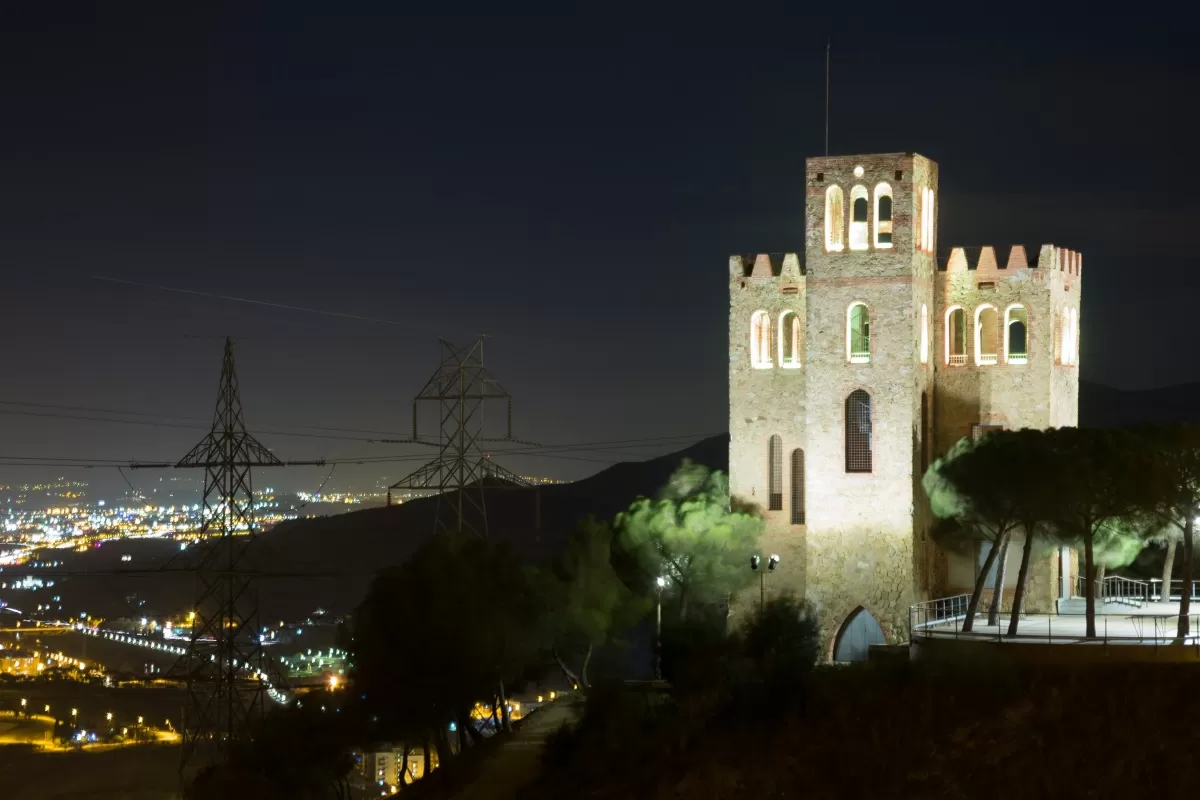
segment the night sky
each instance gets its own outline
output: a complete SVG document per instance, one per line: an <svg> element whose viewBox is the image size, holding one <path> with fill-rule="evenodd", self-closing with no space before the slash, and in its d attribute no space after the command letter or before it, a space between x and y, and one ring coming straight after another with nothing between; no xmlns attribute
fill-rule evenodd
<svg viewBox="0 0 1200 800"><path fill-rule="evenodd" d="M229 3L224 10L154 16L42 2L0 12L0 252L5 280L0 455L173 460L184 454L203 431L10 413L110 416L51 405L207 418L214 403L223 336L234 336L250 428L302 431L316 425L406 433L411 399L437 364L437 337L491 336L486 355L496 377L516 396L516 435L548 444L724 432L727 427L727 255L801 250L804 158L822 153L825 39L833 35L832 153L917 151L941 166L940 246L1051 242L1083 251L1082 376L1125 389L1200 381L1187 298L1198 287L1194 183L1196 54L1167 20L1152 28L1128 17L1112 24L1076 17L925 19L861 7L862 20L793 16L654 16L597 4L607 15L428 17L345 11L343 5ZM285 459L417 453L360 441L263 434ZM506 461L521 472L579 478L622 455L612 450ZM374 323L116 283L96 276L389 320ZM331 489L398 478L416 463L338 470ZM275 485L313 490L326 473L309 468L270 478ZM0 468L0 482L45 476L54 471ZM96 483L113 475L58 471Z"/></svg>

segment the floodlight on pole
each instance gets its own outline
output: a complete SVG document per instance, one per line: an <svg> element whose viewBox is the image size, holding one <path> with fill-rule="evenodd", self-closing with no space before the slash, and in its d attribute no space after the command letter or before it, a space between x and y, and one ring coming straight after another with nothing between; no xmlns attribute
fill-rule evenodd
<svg viewBox="0 0 1200 800"><path fill-rule="evenodd" d="M761 560L760 556L756 554L751 556L750 563L752 571L758 572L760 579L760 610L759 617L761 621L764 612L765 604L765 581L766 573L775 571L781 561L779 554L770 554L765 570L760 570Z"/></svg>

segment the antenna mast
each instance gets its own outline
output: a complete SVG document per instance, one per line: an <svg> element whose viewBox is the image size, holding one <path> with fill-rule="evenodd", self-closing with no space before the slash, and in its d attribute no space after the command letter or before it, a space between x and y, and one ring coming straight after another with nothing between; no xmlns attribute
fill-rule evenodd
<svg viewBox="0 0 1200 800"><path fill-rule="evenodd" d="M830 61L831 37L827 38L826 63L826 76L825 87L826 91L825 116L825 156L829 156L829 124L830 102Z"/></svg>

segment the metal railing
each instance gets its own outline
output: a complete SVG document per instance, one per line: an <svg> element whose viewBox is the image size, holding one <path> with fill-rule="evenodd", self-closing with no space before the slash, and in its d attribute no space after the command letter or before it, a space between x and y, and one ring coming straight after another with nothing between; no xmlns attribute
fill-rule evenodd
<svg viewBox="0 0 1200 800"><path fill-rule="evenodd" d="M1182 598L1184 582L1180 579L1171 579L1169 590L1166 597L1162 596L1161 588L1162 581L1159 579L1151 579L1151 598L1161 601L1169 601L1174 598ZM1193 580L1191 584L1190 600L1200 600L1200 580Z"/></svg>
<svg viewBox="0 0 1200 800"><path fill-rule="evenodd" d="M967 594L961 594L953 596L926 601L910 606L910 630L915 631L931 626L943 625L965 619L967 609L971 595Z"/></svg>
<svg viewBox="0 0 1200 800"><path fill-rule="evenodd" d="M1097 581L1094 596L1098 602L1116 603L1136 607L1141 607L1151 599L1151 586L1150 582L1127 578L1120 576L1107 576L1101 581ZM1074 597L1086 597L1084 576L1075 576L1075 584Z"/></svg>
<svg viewBox="0 0 1200 800"><path fill-rule="evenodd" d="M1189 633L1181 639L1178 635L1179 619L1185 615L1165 614L1097 615L1095 622L1096 636L1090 639L1086 635L1086 619L1081 615L1022 615L1018 633L1014 636L1007 635L1008 615L1003 613L999 628L985 628L977 618L975 629L966 633L961 629L965 614L948 617L937 623L929 610L946 601L954 601L958 598L947 598L943 601L931 601L910 606L910 618L914 620L929 619L927 625L914 624L910 632L910 643L942 639L978 641L1018 645L1024 643L1102 645L1125 645L1162 646L1183 644L1196 649L1196 655L1200 659L1200 614L1187 614ZM977 616L984 617L986 612L980 612Z"/></svg>

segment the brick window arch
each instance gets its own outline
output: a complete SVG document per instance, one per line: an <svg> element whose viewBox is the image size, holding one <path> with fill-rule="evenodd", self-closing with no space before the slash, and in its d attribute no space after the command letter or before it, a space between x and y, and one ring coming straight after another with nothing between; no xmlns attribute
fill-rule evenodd
<svg viewBox="0 0 1200 800"><path fill-rule="evenodd" d="M843 191L840 186L832 185L826 190L825 221L825 248L827 252L841 252L844 248L845 212Z"/></svg>
<svg viewBox="0 0 1200 800"><path fill-rule="evenodd" d="M945 364L953 366L961 366L966 364L967 352L965 311L962 306L955 305L947 309L945 317Z"/></svg>
<svg viewBox="0 0 1200 800"><path fill-rule="evenodd" d="M983 304L976 309L975 314L974 336L975 362L979 366L992 365L998 363L998 330L999 322L996 308L990 304Z"/></svg>
<svg viewBox="0 0 1200 800"><path fill-rule="evenodd" d="M870 309L864 302L856 301L847 308L846 329L847 360L852 363L869 363L871 352Z"/></svg>
<svg viewBox="0 0 1200 800"><path fill-rule="evenodd" d="M892 248L892 229L893 207L892 189L888 183L878 183L874 191L875 204L874 211L874 246L881 249Z"/></svg>
<svg viewBox="0 0 1200 800"><path fill-rule="evenodd" d="M845 472L850 473L870 473L873 467L872 460L872 397L864 390L859 389L852 392L847 396L845 403Z"/></svg>
<svg viewBox="0 0 1200 800"><path fill-rule="evenodd" d="M783 510L783 476L782 453L782 441L780 435L771 435L769 442L769 504L768 509L772 511Z"/></svg>
<svg viewBox="0 0 1200 800"><path fill-rule="evenodd" d="M802 367L801 359L802 345L800 317L794 310L787 310L780 315L779 326L779 339L778 350L780 366L784 368L794 369Z"/></svg>
<svg viewBox="0 0 1200 800"><path fill-rule="evenodd" d="M1004 355L1005 363L1012 364L1025 364L1028 360L1028 318L1027 311L1023 305L1014 304L1007 307L1005 311L1004 340Z"/></svg>
<svg viewBox="0 0 1200 800"><path fill-rule="evenodd" d="M869 209L868 192L865 186L857 185L852 188L850 197L851 205L851 219L849 229L849 245L851 250L866 250L868 245Z"/></svg>
<svg viewBox="0 0 1200 800"><path fill-rule="evenodd" d="M796 448L792 451L791 458L791 524L796 525L805 525L805 466L803 449Z"/></svg>
<svg viewBox="0 0 1200 800"><path fill-rule="evenodd" d="M752 366L756 368L768 368L772 366L771 353L770 318L768 312L761 310L755 312L751 319L750 342L750 349Z"/></svg>

